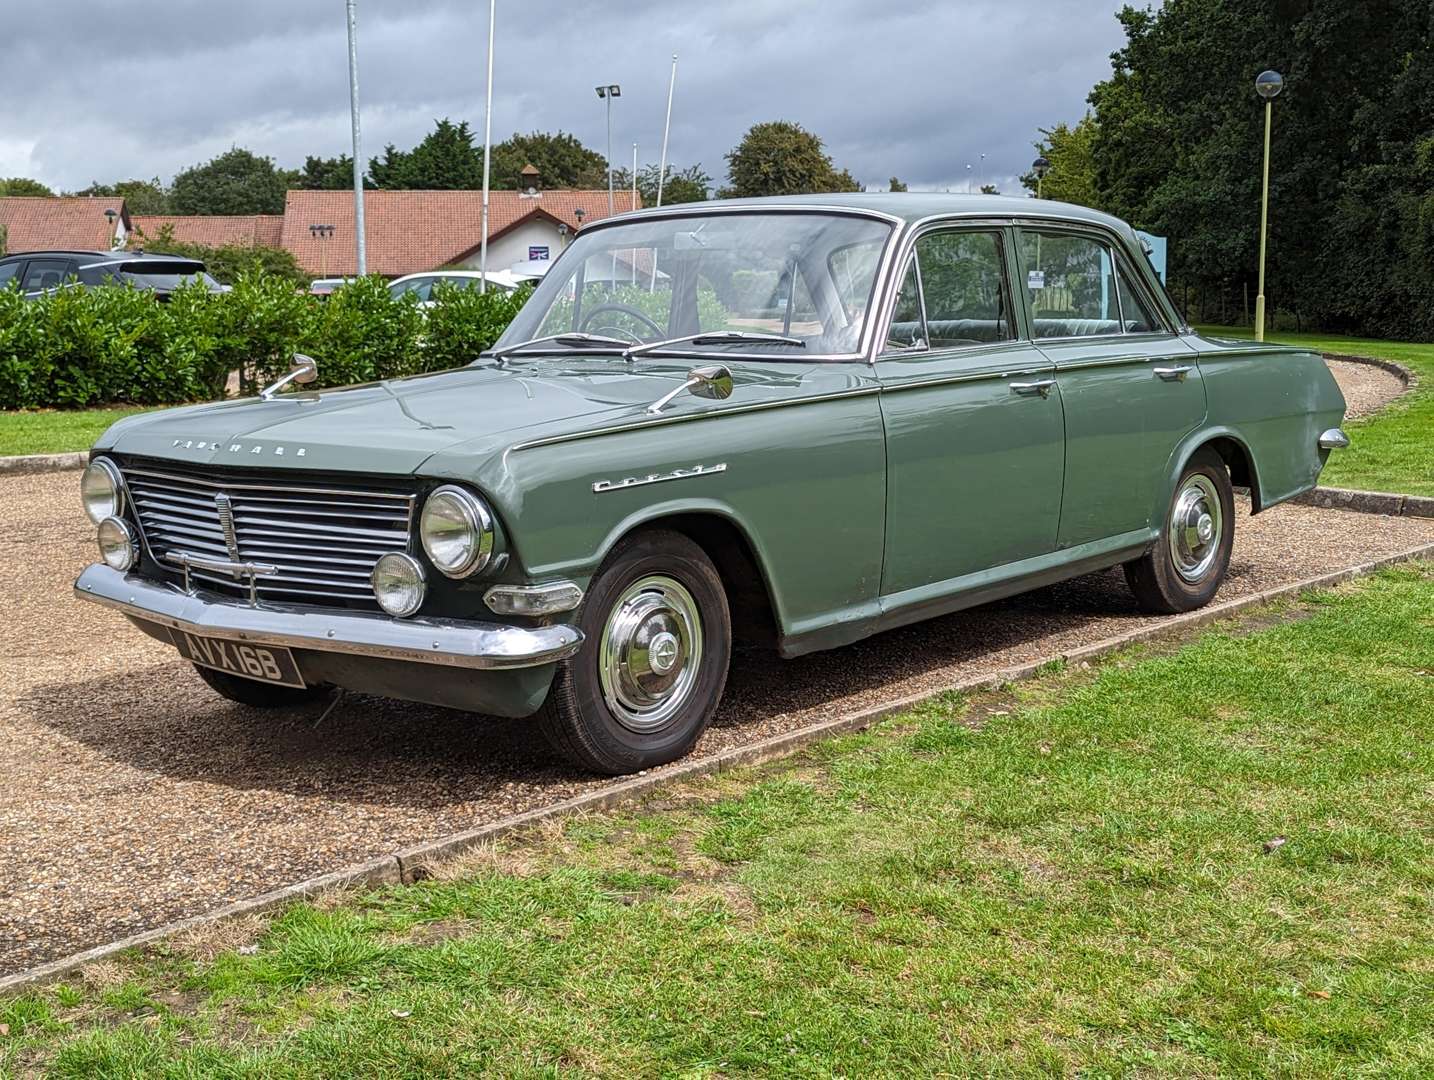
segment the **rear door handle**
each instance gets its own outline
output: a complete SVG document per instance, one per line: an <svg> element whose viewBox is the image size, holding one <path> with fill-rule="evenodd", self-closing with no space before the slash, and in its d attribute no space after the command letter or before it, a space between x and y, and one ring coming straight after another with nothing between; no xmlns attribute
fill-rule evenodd
<svg viewBox="0 0 1434 1080"><path fill-rule="evenodd" d="M1193 368L1189 365L1177 365L1166 367L1157 367L1152 370L1161 379L1168 382L1185 381L1187 375Z"/></svg>
<svg viewBox="0 0 1434 1080"><path fill-rule="evenodd" d="M1038 394L1044 398L1048 397L1056 382L1053 378L1030 382L1013 382L1008 385L1016 393L1024 395Z"/></svg>

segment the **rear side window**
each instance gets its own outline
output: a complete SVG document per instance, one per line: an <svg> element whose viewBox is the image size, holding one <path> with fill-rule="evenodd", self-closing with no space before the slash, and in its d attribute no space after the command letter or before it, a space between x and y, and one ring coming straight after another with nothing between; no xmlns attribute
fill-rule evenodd
<svg viewBox="0 0 1434 1080"><path fill-rule="evenodd" d="M1121 332L1119 300L1111 253L1106 245L1089 237L1058 233L1021 230L1021 256L1032 313L1034 337L1053 338L1117 334Z"/></svg>
<svg viewBox="0 0 1434 1080"><path fill-rule="evenodd" d="M16 279L21 268L25 265L23 261L17 261L8 263L0 263L0 288L4 287Z"/></svg>
<svg viewBox="0 0 1434 1080"><path fill-rule="evenodd" d="M69 269L69 262L65 260L41 259L29 261L21 288L26 292L37 292L58 287L63 281Z"/></svg>
<svg viewBox="0 0 1434 1080"><path fill-rule="evenodd" d="M1009 340L1013 335L1006 299L1004 263L999 233L989 232L949 231L923 235L916 243L930 348L936 349Z"/></svg>

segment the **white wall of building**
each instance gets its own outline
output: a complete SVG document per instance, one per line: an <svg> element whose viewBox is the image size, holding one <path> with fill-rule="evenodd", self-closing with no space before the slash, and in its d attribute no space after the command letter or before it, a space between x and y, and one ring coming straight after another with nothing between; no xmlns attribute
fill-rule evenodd
<svg viewBox="0 0 1434 1080"><path fill-rule="evenodd" d="M545 219L537 219L525 223L489 243L488 256L488 269L492 271L512 268L515 264L528 262L531 248L548 248L548 259L556 259L561 250L562 240L556 224ZM482 253L476 249L470 257L461 264L462 268L478 270Z"/></svg>

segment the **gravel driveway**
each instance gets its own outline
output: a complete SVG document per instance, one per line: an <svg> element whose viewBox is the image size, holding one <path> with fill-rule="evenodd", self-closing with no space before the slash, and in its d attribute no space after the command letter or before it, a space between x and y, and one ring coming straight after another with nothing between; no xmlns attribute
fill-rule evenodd
<svg viewBox="0 0 1434 1080"><path fill-rule="evenodd" d="M1376 365L1326 358L1326 363L1346 399L1348 419L1357 419L1377 411L1405 392L1407 386L1399 376Z"/></svg>
<svg viewBox="0 0 1434 1080"><path fill-rule="evenodd" d="M373 698L349 697L316 729L320 707L277 716L234 706L214 696L171 650L141 635L117 615L72 599L70 581L93 555L93 530L76 505L77 472L0 479L0 557L7 599L0 692L0 827L8 857L0 868L0 975L415 843L590 790L602 784L558 763L525 721L497 720ZM789 662L760 654L738 656L721 715L698 752L732 747L839 714L1093 641L1155 620L1137 614L1119 572L1089 577L982 609L893 632L854 646ZM1282 507L1252 520L1241 516L1231 576L1220 596L1229 598L1434 541L1434 521Z"/></svg>

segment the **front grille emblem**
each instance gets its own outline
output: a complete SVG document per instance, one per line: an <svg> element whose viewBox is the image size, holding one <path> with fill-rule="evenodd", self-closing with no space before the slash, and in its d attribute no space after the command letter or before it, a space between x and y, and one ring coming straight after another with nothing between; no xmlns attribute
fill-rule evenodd
<svg viewBox="0 0 1434 1080"><path fill-rule="evenodd" d="M228 495L223 493L219 493L214 496L214 501L229 555L236 562L241 560L241 556L235 528L231 501Z"/></svg>

